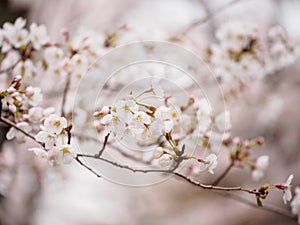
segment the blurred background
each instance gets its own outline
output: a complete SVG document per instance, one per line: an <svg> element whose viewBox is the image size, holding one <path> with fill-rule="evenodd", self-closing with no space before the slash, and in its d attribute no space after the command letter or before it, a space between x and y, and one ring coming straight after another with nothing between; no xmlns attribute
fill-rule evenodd
<svg viewBox="0 0 300 225"><path fill-rule="evenodd" d="M215 192L202 190L174 177L160 184L138 188L117 185L106 180L97 178L92 174L75 163L69 166L51 168L46 165L38 166L24 146L3 140L6 128L2 128L0 156L0 225L46 225L54 224L58 225L71 224L77 225L167 224L239 225L256 224L288 225L296 222L282 216L247 205L233 197L220 195ZM49 1L37 0L0 0L0 19L1 25L6 21L13 21L20 16L27 18L29 23L34 22L46 25L52 40L59 40L61 28L67 28L73 34L83 29L103 33L113 31L125 25L132 32L121 41L125 43L136 40L167 40L187 27L194 21L231 2L226 0L113 0L109 1L101 0L53 0ZM285 181L288 175L294 173L294 186L300 186L300 118L299 114L300 104L300 93L299 58L296 62L272 75L251 84L239 98L229 104L228 108L232 112L233 134L246 138L262 135L266 141L265 145L257 150L257 155L266 154L271 156L270 165L265 180L255 184L251 180L251 171L234 169L220 185L238 185L254 187L264 183L276 183ZM204 48L203 42L213 41L216 28L226 21L241 20L253 22L266 29L272 25L277 24L283 25L298 44L300 40L300 0L240 0L218 13L205 23L198 26L186 35L184 45L200 55ZM274 191L274 195L265 202L290 210L288 205L283 205L281 193ZM216 177L230 160L226 160L226 153L222 153L225 159L216 171ZM255 203L255 199L249 197L249 201Z"/></svg>

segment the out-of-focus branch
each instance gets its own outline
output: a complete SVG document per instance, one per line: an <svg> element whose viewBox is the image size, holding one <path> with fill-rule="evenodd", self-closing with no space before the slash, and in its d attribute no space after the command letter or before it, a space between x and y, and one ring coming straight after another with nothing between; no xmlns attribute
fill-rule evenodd
<svg viewBox="0 0 300 225"><path fill-rule="evenodd" d="M7 68L0 70L0 74L8 72L11 70L13 70L16 66L22 59L21 58L14 63L14 64Z"/></svg>
<svg viewBox="0 0 300 225"><path fill-rule="evenodd" d="M233 195L229 193L223 193L226 192L242 192L257 196L260 196L261 193L255 189L247 189L239 186L235 187L225 187L213 185L208 185L195 181L188 177L183 174L177 172L172 169L167 170L151 169L146 170L142 169L136 169L131 167L127 165L123 165L112 161L105 158L100 157L96 154L97 155L83 154L77 154L75 158L78 163L90 171L98 177L101 177L101 174L95 171L80 160L80 158L91 158L103 161L119 168L129 170L135 173L137 172L144 173L167 173L172 174L184 180L193 185L201 188L201 189L218 191L222 191L220 194L224 196L228 196L238 201L256 208L261 208L264 210L278 214L294 220L297 219L289 213L283 209L268 205L260 207L255 204L236 195ZM219 177L220 180L222 178L227 174L230 169L226 169L224 173L225 175ZM231 166L227 167L231 169Z"/></svg>
<svg viewBox="0 0 300 225"><path fill-rule="evenodd" d="M292 215L291 214L290 212L284 209L266 203L265 202L263 207L257 206L257 204L251 201L250 200L240 196L235 193L230 193L218 192L218 194L224 197L226 197L249 206L262 210L263 210L277 214L282 216L296 221L297 219L297 217Z"/></svg>
<svg viewBox="0 0 300 225"><path fill-rule="evenodd" d="M194 21L180 32L178 35L174 35L177 36L181 37L183 36L190 32L195 28L200 25L205 23L210 19L216 14L221 12L227 9L231 6L241 1L242 0L233 0L227 4L215 10L208 12L204 17Z"/></svg>
<svg viewBox="0 0 300 225"><path fill-rule="evenodd" d="M66 113L65 111L65 107L67 95L70 87L71 77L71 76L68 72L65 85L62 97L61 108L61 116L64 116L64 118Z"/></svg>

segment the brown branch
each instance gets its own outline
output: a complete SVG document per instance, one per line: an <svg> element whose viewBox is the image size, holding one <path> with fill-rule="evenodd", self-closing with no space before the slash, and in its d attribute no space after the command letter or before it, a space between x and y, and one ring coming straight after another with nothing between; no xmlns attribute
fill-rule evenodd
<svg viewBox="0 0 300 225"><path fill-rule="evenodd" d="M246 192L250 194L259 195L260 193L255 190L246 189L241 187L225 187L210 185L206 185L195 181L189 178L184 175L177 172L173 172L173 174L185 180L194 185L202 188L203 189L215 190L220 191L237 191Z"/></svg>
<svg viewBox="0 0 300 225"><path fill-rule="evenodd" d="M259 208L271 212L284 216L290 219L296 220L296 217L292 216L290 213L283 209L269 205L265 205L262 207L257 206L256 204L245 199L237 195L233 195L232 193L223 193L226 192L236 191L241 192L248 193L256 196L261 194L254 189L252 190L240 187L225 187L212 185L208 185L197 182L191 179L180 173L176 172L172 170L156 170L150 169L152 170L135 169L129 166L120 164L101 157L97 157L97 155L77 154L75 159L82 165L89 170L98 177L102 176L96 172L81 161L79 158L82 157L92 158L103 161L117 167L129 170L133 172L149 173L154 172L163 173L167 173L172 174L184 180L193 185L201 188L207 190L223 191L218 193L224 196L228 196L235 200L256 208Z"/></svg>
<svg viewBox="0 0 300 225"><path fill-rule="evenodd" d="M170 170L160 170L152 169L146 170L140 169L136 169L129 166L120 164L116 162L111 161L105 158L98 157L98 155L80 154L80 153L75 156L79 158L82 157L91 158L103 161L117 167L124 169L129 170L133 172L148 173L154 172L165 173L170 173Z"/></svg>
<svg viewBox="0 0 300 225"><path fill-rule="evenodd" d="M79 159L80 156L77 155L75 158L76 161L81 165L90 171L99 178L102 177L101 175L88 166Z"/></svg>
<svg viewBox="0 0 300 225"><path fill-rule="evenodd" d="M179 173L172 170L162 170L152 169L146 170L140 169L136 169L129 166L120 164L116 162L111 161L107 159L99 157L96 156L98 155L81 154L77 154L76 158L84 157L97 159L108 163L114 166L132 171L132 172L151 173L149 172L169 173L173 174L187 181L192 184L202 188L203 189L207 189L225 191L239 191L246 192L250 194L256 194L254 195L260 194L260 193L254 190L245 189L241 187L222 187L202 184L192 180L184 175Z"/></svg>
<svg viewBox="0 0 300 225"><path fill-rule="evenodd" d="M103 153L106 147L108 140L108 139L110 135L110 133L109 133L105 136L104 141L102 147L99 152L97 156L100 157L101 157L101 156Z"/></svg>

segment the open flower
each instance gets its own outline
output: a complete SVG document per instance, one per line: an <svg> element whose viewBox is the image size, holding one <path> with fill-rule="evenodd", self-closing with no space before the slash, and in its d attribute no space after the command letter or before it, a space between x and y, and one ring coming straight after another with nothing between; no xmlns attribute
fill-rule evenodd
<svg viewBox="0 0 300 225"><path fill-rule="evenodd" d="M205 158L204 162L205 166L209 173L214 174L214 171L213 171L217 166L217 156L214 154L210 154Z"/></svg>
<svg viewBox="0 0 300 225"><path fill-rule="evenodd" d="M215 123L219 131L224 132L222 131L226 131L230 129L232 125L231 126L230 116L230 112L228 111L226 111L216 116L215 121Z"/></svg>
<svg viewBox="0 0 300 225"><path fill-rule="evenodd" d="M45 144L45 148L48 149L52 148L56 143L57 138L55 134L50 133L46 131L41 131L35 136L35 140L37 141Z"/></svg>
<svg viewBox="0 0 300 225"><path fill-rule="evenodd" d="M174 160L172 156L169 154L164 154L159 158L159 162L158 160L160 166L163 167L169 167L173 164Z"/></svg>
<svg viewBox="0 0 300 225"><path fill-rule="evenodd" d="M30 26L30 34L29 34L31 42L34 48L38 50L49 41L49 36L48 38L47 31L45 25L39 25L39 27L36 23L32 23Z"/></svg>
<svg viewBox="0 0 300 225"><path fill-rule="evenodd" d="M67 128L67 120L63 117L61 117L55 114L51 114L50 116L45 119L44 124L43 130L52 134L60 134L64 128Z"/></svg>
<svg viewBox="0 0 300 225"><path fill-rule="evenodd" d="M285 204L292 199L292 194L291 190L292 186L291 185L294 175L293 174L289 176L286 182L287 183L274 185L276 186L276 188L283 190L283 200L284 204Z"/></svg>
<svg viewBox="0 0 300 225"><path fill-rule="evenodd" d="M264 176L265 171L269 165L269 156L263 155L264 156L260 156L256 161L255 168L252 172L252 177L254 181L258 181L262 179Z"/></svg>
<svg viewBox="0 0 300 225"><path fill-rule="evenodd" d="M65 164L69 164L73 161L74 153L74 152L71 145L67 144L66 145L62 145L57 149L58 151L57 150L57 155L56 157L58 162L61 163Z"/></svg>
<svg viewBox="0 0 300 225"><path fill-rule="evenodd" d="M115 112L111 112L115 115L119 117L122 121L126 123L130 122L133 116L138 110L138 106L134 101L130 100L124 101L125 100L120 100L116 102L115 107Z"/></svg>

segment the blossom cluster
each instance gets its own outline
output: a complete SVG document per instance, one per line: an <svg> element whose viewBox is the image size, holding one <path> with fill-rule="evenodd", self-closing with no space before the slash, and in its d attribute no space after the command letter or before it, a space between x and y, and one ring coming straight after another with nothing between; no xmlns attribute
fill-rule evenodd
<svg viewBox="0 0 300 225"><path fill-rule="evenodd" d="M37 25L36 23L32 23L28 29L26 29L26 20L22 18L19 18L13 23L6 22L0 30L0 38L1 42L0 53L3 58L0 63L0 69L1 73L6 74L10 73L14 75L22 75L24 80L28 82L36 76L41 74L50 75L58 75L62 76L69 75L79 78L83 76L87 71L89 66L102 54L105 47L97 37L93 38L89 35L78 35L72 38L67 30L62 30L63 40L60 42L55 42L51 41L47 33L47 28L43 25Z"/></svg>
<svg viewBox="0 0 300 225"><path fill-rule="evenodd" d="M206 98L191 96L184 98L184 104L170 94L165 94L159 84L159 79L154 78L151 86L141 93L134 96L131 92L127 98L117 100L112 104L106 105L94 113L96 120L96 128L102 135L112 134L116 140L134 142L141 146L155 146L151 163L170 170L174 170L185 160L188 164L188 172L193 175L198 175L204 171L213 175L218 164L218 154L221 148L226 148L229 154L232 166L242 168L250 168L254 181L259 181L263 178L270 163L269 156L265 155L253 158L251 154L251 148L262 145L264 141L262 137L242 141L239 137L232 137L230 112L226 110L218 113L213 112L211 105ZM39 146L28 149L39 157L47 160L51 165L68 164L76 157L74 147L71 143L71 126L66 117L55 113L55 109L41 107L43 96L39 87L31 86L30 83L36 76L49 75L69 76L79 79L87 72L91 64L108 49L116 46L117 34L112 34L97 36L96 34L82 35L72 38L67 30L62 30L63 40L59 42L51 42L45 26L33 23L26 30L26 20L19 18L13 23L5 23L0 31L0 65L1 85L9 86L1 89L0 95L1 101L1 120L12 126L6 135L8 140L15 138L20 142L24 141L26 134L36 141ZM221 81L227 84L231 84L235 81L242 82L263 77L293 62L298 53L298 49L282 27L272 27L265 38L261 36L258 27L249 23L231 22L220 27L216 34L218 43L210 46L208 53L208 61ZM300 215L300 189L296 187L296 195L293 200L291 184L293 178L292 174L285 183L272 185L267 184L259 188L260 194L257 198L258 203L266 197L270 188L276 188L283 191L283 200L285 204L291 200L292 213ZM150 96L159 97L163 101L145 101Z"/></svg>
<svg viewBox="0 0 300 225"><path fill-rule="evenodd" d="M226 83L234 81L245 81L264 77L265 75L270 74L294 62L299 52L298 47L288 35L284 28L279 26L275 26L270 28L266 37L262 37L260 30L256 24L237 21L231 21L221 26L216 33L217 43L211 45L208 50L208 60L214 71L221 81Z"/></svg>
<svg viewBox="0 0 300 225"><path fill-rule="evenodd" d="M35 140L43 144L43 148L36 148L38 147L31 148L28 150L34 152L34 154L42 158L46 158L50 164L54 165L62 163L64 164L68 164L72 162L75 153L72 146L68 140L68 133L67 135L68 124L66 118L59 116L55 114L51 114L43 121L43 125L41 125L41 131L35 136Z"/></svg>
<svg viewBox="0 0 300 225"><path fill-rule="evenodd" d="M101 110L95 112L94 115L97 119L97 126L102 126L101 132L110 133L114 134L115 138L120 140L123 139L133 138L137 143L146 143L149 145L159 145L153 154L154 158L158 159L158 163L163 167L173 167L179 159L193 159L201 163L211 174L217 165L217 152L212 145L208 145L207 137L212 132L221 134L225 131L229 131L231 127L230 118L230 113L226 111L215 116L212 115L212 111L208 101L204 98L189 97L184 105L180 105L176 103L176 99L169 95L165 96L162 104L150 104L141 100L141 97L148 94L162 94L161 87L153 85L136 97L131 95L125 99L117 100L113 105L103 106ZM196 148L201 149L203 154L204 149L210 149L204 158L192 156L184 153L192 153Z"/></svg>

